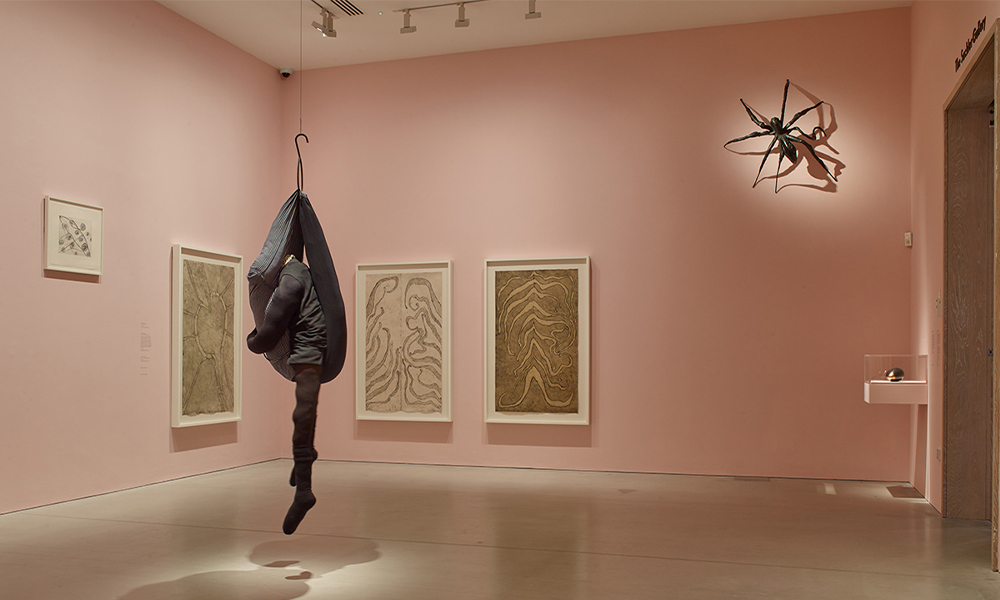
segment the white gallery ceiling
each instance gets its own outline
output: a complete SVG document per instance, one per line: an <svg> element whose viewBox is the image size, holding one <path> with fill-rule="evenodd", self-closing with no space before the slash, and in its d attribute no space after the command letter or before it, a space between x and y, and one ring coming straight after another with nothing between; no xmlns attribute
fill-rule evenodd
<svg viewBox="0 0 1000 600"><path fill-rule="evenodd" d="M486 0L465 5L466 27L455 27L459 7L449 6L412 11L411 24L417 31L402 35L403 9L446 3L450 0L349 0L364 14L350 15L332 0L158 0L163 5L276 68L309 69L565 41L775 20L912 5L912 1L880 0L536 0L535 9L542 18L525 19L530 0ZM333 21L336 37L326 38L311 26L314 20L322 23L320 4L336 17ZM790 46L800 46L802 39L790 39Z"/></svg>

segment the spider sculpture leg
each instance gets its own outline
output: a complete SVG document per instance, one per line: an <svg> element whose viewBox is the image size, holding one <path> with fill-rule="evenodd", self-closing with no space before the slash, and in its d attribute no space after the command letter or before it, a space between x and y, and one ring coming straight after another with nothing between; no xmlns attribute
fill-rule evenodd
<svg viewBox="0 0 1000 600"><path fill-rule="evenodd" d="M784 157L784 153L779 153L778 165L777 166L775 181L775 193L779 192L778 191L778 184L780 173L781 164Z"/></svg>
<svg viewBox="0 0 1000 600"><path fill-rule="evenodd" d="M796 162L798 158L798 153L791 141L791 136L784 135L778 137L779 143L779 150L782 156L787 157L791 162Z"/></svg>
<svg viewBox="0 0 1000 600"><path fill-rule="evenodd" d="M786 157L794 164L798 158L798 153L791 141L791 136L785 134L775 137L779 142L779 157L775 180L775 194L778 190L778 181L780 174L780 170L782 159Z"/></svg>
<svg viewBox="0 0 1000 600"><path fill-rule="evenodd" d="M790 139L804 145L805 147L813 157L822 167L827 174L835 181L837 181L836 176L829 170L824 162L817 154L811 145L806 141L796 136L789 136Z"/></svg>
<svg viewBox="0 0 1000 600"><path fill-rule="evenodd" d="M795 114L791 120L785 125L786 129L790 129L793 124L800 118L812 110L816 109L825 102L821 101L820 102Z"/></svg>
<svg viewBox="0 0 1000 600"><path fill-rule="evenodd" d="M745 136L740 137L729 141L724 144L724 148L730 144L752 138L754 138L772 134L770 132L762 131L753 132Z"/></svg>
<svg viewBox="0 0 1000 600"><path fill-rule="evenodd" d="M790 84L790 80L786 78L786 82L784 87L783 96L782 106L780 119L781 123L784 123L785 110L787 99L788 89Z"/></svg>
<svg viewBox="0 0 1000 600"><path fill-rule="evenodd" d="M788 127L788 132L790 133L793 131L798 131L802 136L814 141L818 141L818 136L816 132L818 131L825 136L826 134L825 130L821 127L818 126L813 128L813 132L810 134L805 133L799 126Z"/></svg>
<svg viewBox="0 0 1000 600"><path fill-rule="evenodd" d="M744 107L747 113L753 122L770 133L772 129L770 124L760 119L748 105L741 98L740 100Z"/></svg>
<svg viewBox="0 0 1000 600"><path fill-rule="evenodd" d="M757 176L754 183L752 187L755 187L759 181L760 175L766 162L766 161L769 156L771 151L778 140L777 135L771 141L766 151L765 151L763 159L759 168ZM779 169L781 160L780 153L779 155Z"/></svg>
<svg viewBox="0 0 1000 600"><path fill-rule="evenodd" d="M806 146L812 155L834 181L838 181L836 177L827 167L824 162L815 151L811 144L809 144L806 140L798 138L799 137L789 135L790 138ZM802 137L812 141L817 141L818 139L817 131L821 133L825 136L827 134L823 128L818 126L813 128L813 132L810 134L805 133L802 129L796 126L789 128L789 132L793 131L797 131L802 134Z"/></svg>

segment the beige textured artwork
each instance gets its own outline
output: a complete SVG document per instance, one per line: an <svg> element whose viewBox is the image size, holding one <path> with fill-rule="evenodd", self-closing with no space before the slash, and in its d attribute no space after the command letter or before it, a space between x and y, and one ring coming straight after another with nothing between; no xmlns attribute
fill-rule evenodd
<svg viewBox="0 0 1000 600"><path fill-rule="evenodd" d="M234 410L234 319L236 271L233 267L192 260L183 260L183 288L182 415L189 416L230 412Z"/></svg>
<svg viewBox="0 0 1000 600"><path fill-rule="evenodd" d="M509 413L557 414L578 413L579 351L578 347L579 325L579 275L577 269L495 271L495 282L495 411Z"/></svg>
<svg viewBox="0 0 1000 600"><path fill-rule="evenodd" d="M442 272L419 272L415 273L367 273L365 280L365 408L371 412L441 413L443 401L442 351L443 321L442 301L443 277Z"/></svg>

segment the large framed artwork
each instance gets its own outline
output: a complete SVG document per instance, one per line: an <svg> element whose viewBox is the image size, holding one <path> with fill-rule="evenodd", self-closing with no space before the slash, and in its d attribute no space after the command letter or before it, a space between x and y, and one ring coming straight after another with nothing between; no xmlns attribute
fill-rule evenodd
<svg viewBox="0 0 1000 600"><path fill-rule="evenodd" d="M363 420L426 421L451 422L451 262L436 262L381 264L358 264L356 273L356 419Z"/></svg>
<svg viewBox="0 0 1000 600"><path fill-rule="evenodd" d="M486 419L487 423L516 423L589 425L589 387L590 257L556 259L487 260L485 265Z"/></svg>
<svg viewBox="0 0 1000 600"><path fill-rule="evenodd" d="M241 363L243 336L241 331L243 298L242 289L242 257L206 251L174 244L173 248L172 311L172 427L183 427L241 420Z"/></svg>
<svg viewBox="0 0 1000 600"><path fill-rule="evenodd" d="M103 258L103 208L46 196L44 200L44 269L49 270L71 272L98 276L102 274Z"/></svg>

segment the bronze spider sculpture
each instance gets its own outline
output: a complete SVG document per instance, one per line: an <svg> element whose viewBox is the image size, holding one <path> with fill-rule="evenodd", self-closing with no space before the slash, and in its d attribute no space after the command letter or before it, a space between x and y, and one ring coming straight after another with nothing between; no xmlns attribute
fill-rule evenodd
<svg viewBox="0 0 1000 600"><path fill-rule="evenodd" d="M837 181L836 177L817 154L811 144L805 140L818 141L817 131L827 135L823 127L815 126L810 134L805 133L801 128L795 125L796 121L807 113L821 106L825 102L821 101L814 105L795 114L789 122L785 123L785 109L790 81L786 79L781 113L781 117L774 117L768 122L762 120L742 99L740 100L752 121L762 129L729 141L724 146L747 139L765 136L773 136L764 156L752 187L756 187L765 164L770 155L773 148L777 143L779 156L775 182L775 194L778 190L778 181L782 160L787 157L794 164L798 158L798 152L793 143L799 143L807 150L833 180ZM797 131L801 136L793 135Z"/></svg>

